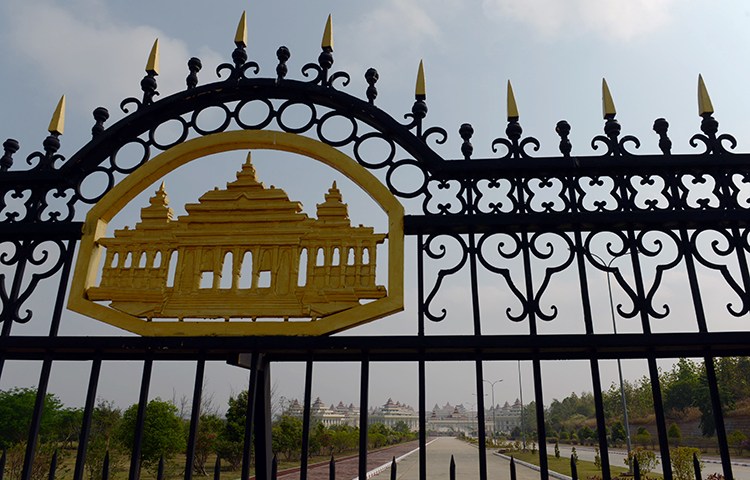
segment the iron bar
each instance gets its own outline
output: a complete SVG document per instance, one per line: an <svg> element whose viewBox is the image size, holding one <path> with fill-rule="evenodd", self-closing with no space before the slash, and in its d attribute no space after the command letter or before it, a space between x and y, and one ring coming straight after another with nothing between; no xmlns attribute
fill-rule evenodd
<svg viewBox="0 0 750 480"><path fill-rule="evenodd" d="M101 359L96 358L92 362L87 392L83 414L81 429L79 436L76 459L73 476L73 480L82 480L83 478L91 425L94 412L97 391L101 368Z"/></svg>
<svg viewBox="0 0 750 480"><path fill-rule="evenodd" d="M241 473L242 479L248 479L249 475L251 458L251 450L255 412L256 400L256 394L258 387L258 371L261 355L256 353L251 354L250 369L248 384L248 392L247 399L243 441L242 462Z"/></svg>
<svg viewBox="0 0 750 480"><path fill-rule="evenodd" d="M153 365L153 359L148 358L144 362L137 410L133 444L133 448L131 452L131 456L128 480L138 480L140 476L140 468L141 452L145 417Z"/></svg>
<svg viewBox="0 0 750 480"><path fill-rule="evenodd" d="M475 362L475 375L477 402L477 429L479 472L479 476L480 480L487 480L486 441L486 431L484 405L483 367L481 359Z"/></svg>
<svg viewBox="0 0 750 480"><path fill-rule="evenodd" d="M24 461L21 473L20 480L31 480L34 459L39 438L39 434L45 401L47 394L48 387L52 364L52 359L47 357L43 362L38 386L36 396L34 408L31 419L25 452Z"/></svg>
<svg viewBox="0 0 750 480"><path fill-rule="evenodd" d="M725 480L734 480L730 455L723 415L723 411L713 357L708 356L704 358L704 365L711 403L712 412L714 419L716 429L717 441L719 445L719 450L721 458L722 468Z"/></svg>
<svg viewBox="0 0 750 480"><path fill-rule="evenodd" d="M304 398L304 405L302 427L302 439L300 465L300 480L307 480L308 472L309 441L311 417L311 395L313 376L313 359L311 358L306 362L305 375Z"/></svg>
<svg viewBox="0 0 750 480"><path fill-rule="evenodd" d="M366 479L367 469L368 428L368 421L367 417L368 413L369 385L369 360L365 359L361 363L360 386L360 398L359 441L358 464L358 473L359 479Z"/></svg>
<svg viewBox="0 0 750 480"><path fill-rule="evenodd" d="M202 392L205 369L205 359L201 358L196 362L196 368L192 401L190 422L186 452L184 480L191 480L193 475L195 454L197 437L199 429L201 413Z"/></svg>
<svg viewBox="0 0 750 480"><path fill-rule="evenodd" d="M546 443L546 431L544 413L544 408L542 384L541 362L537 360L532 361L533 371L536 409L537 429L537 439L539 450L539 463L541 474L541 480L549 480L549 472Z"/></svg>
<svg viewBox="0 0 750 480"><path fill-rule="evenodd" d="M59 451L55 450L51 459L49 469L48 480L55 480L56 473L58 460L58 452Z"/></svg>
<svg viewBox="0 0 750 480"><path fill-rule="evenodd" d="M267 480L275 478L275 455L272 449L271 404L271 394L270 363L264 358L260 358L258 362L254 412L255 464L256 480Z"/></svg>
<svg viewBox="0 0 750 480"><path fill-rule="evenodd" d="M664 415L660 384L659 383L659 373L655 358L648 358L647 360L654 406L654 410L659 441L661 458L664 474L664 480L672 480L672 476L670 456L668 441L666 424Z"/></svg>
<svg viewBox="0 0 750 480"><path fill-rule="evenodd" d="M607 431L603 400L601 381L601 375L598 361L592 358L590 361L593 393L594 399L596 420L597 438L600 454L602 476L603 480L611 480L611 475L607 439Z"/></svg>

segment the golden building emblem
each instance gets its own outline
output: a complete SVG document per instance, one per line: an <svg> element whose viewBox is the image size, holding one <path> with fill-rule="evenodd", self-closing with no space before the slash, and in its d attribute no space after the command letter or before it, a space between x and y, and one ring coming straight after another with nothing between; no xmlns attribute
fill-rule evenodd
<svg viewBox="0 0 750 480"><path fill-rule="evenodd" d="M388 261L403 261L402 210L394 198L383 198L383 191L369 192L378 204L389 203L386 209L392 233L376 233L373 227L351 225L348 208L336 183L320 191L321 203L316 204L316 219L303 212L302 203L291 200L284 190L259 182L250 154L233 181L202 194L196 203L185 204L186 215L176 217L171 209L164 181L141 210L139 222L106 235L106 222L127 203L113 190L89 213L69 303L69 308L142 335L303 335L332 333L402 309L402 279L398 278L401 267L388 269L390 288L377 284L378 246L388 242ZM335 168L348 167L345 173L364 189L380 183L360 166L344 156L324 162ZM308 139L276 133L298 149L300 142L311 148L315 159L331 147ZM165 159L151 159L165 171L186 162L179 152L165 152ZM141 186L154 183L148 171L118 187L131 198L138 194L127 189L129 183ZM206 138L188 141L204 145Z"/></svg>

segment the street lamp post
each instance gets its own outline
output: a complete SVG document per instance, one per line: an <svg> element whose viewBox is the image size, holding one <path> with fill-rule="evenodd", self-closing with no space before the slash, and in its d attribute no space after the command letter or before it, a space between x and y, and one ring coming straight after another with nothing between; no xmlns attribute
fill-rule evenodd
<svg viewBox="0 0 750 480"><path fill-rule="evenodd" d="M493 426L492 430L493 434L493 437L496 437L496 407L494 393L494 385L503 381L503 379L499 379L495 381L491 381L482 379L483 381L491 385L492 396Z"/></svg>
<svg viewBox="0 0 750 480"><path fill-rule="evenodd" d="M620 358L617 358L617 362L621 397L621 402L623 410L623 417L626 436L626 442L628 458L628 473L632 475L631 448L631 441L629 425L627 405L624 387L624 384ZM607 269L606 273L611 316L614 334L617 334L611 282L611 273L609 269L614 261L619 258L622 254L614 256L609 262L605 262L599 255L590 252L590 255L598 259L602 264L606 264Z"/></svg>

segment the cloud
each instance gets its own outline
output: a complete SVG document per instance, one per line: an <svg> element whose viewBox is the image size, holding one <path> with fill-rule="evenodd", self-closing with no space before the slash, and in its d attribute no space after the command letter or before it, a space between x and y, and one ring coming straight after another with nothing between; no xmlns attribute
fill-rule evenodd
<svg viewBox="0 0 750 480"><path fill-rule="evenodd" d="M497 20L511 19L530 26L544 37L553 38L567 32L576 32L587 31L599 36L615 40L627 40L656 31L670 22L670 12L675 0L555 0L483 0L483 7L488 16Z"/></svg>
<svg viewBox="0 0 750 480"><path fill-rule="evenodd" d="M206 66L217 63L219 56L205 49L201 52L189 52L185 42L170 37L153 27L122 24L112 19L103 3L97 0L86 0L63 6L49 1L17 1L6 4L2 11L5 16L5 39L8 50L14 52L25 69L36 69L35 75L47 80L50 91L68 94L69 106L84 105L86 109L114 103L127 96L141 97L139 84L151 46L157 37L160 42L160 63L159 90L163 96L185 88L184 80L188 72L186 62L192 56L200 56Z"/></svg>

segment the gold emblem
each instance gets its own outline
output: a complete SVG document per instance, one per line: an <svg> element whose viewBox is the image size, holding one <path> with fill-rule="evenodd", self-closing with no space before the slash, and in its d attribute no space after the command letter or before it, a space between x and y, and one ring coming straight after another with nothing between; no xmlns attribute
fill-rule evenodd
<svg viewBox="0 0 750 480"><path fill-rule="evenodd" d="M128 202L110 191L89 214L69 304L69 308L143 335L229 335L252 334L310 335L335 332L402 309L402 266L389 268L389 288L376 284L377 246L388 242L389 263L403 259L402 209L395 198L383 199L383 192L369 192L379 205L385 202L391 233L376 233L372 227L351 225L347 206L336 183L320 192L323 201L316 206L316 219L304 214L300 202L292 201L282 189L260 183L249 155L233 181L203 194L196 203L185 205L186 214L175 219L163 182L141 213L138 224L105 235L106 222ZM352 172L344 172L364 189L378 181L355 162L339 152L340 159L324 162L336 168L344 166ZM274 132L299 152L302 143L314 159L335 150L321 143L301 137ZM186 162L182 154L167 152L161 162L156 157L142 168L163 164L171 169ZM133 181L137 186L153 180L147 171ZM198 147L218 140L205 138L192 140ZM275 137L274 148L283 149L284 142ZM254 137L264 132L239 132ZM131 199L140 192L127 191ZM224 319L219 323L205 319Z"/></svg>

